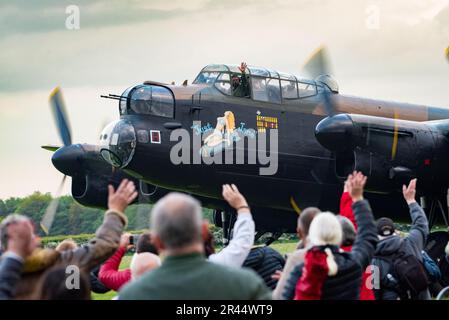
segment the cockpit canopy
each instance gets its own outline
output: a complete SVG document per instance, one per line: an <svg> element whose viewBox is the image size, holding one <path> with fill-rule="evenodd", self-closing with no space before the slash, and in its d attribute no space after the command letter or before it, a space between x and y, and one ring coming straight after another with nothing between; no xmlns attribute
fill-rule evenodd
<svg viewBox="0 0 449 320"><path fill-rule="evenodd" d="M270 69L252 66L248 66L244 77L240 70L238 65L212 64L203 68L194 81L193 84L209 84L225 95L229 95L250 98L260 101L264 101L274 103L281 103L281 101L299 99L309 97L316 95L320 89L325 89L322 83L297 77L293 75L279 72ZM245 86L242 92L242 86Z"/></svg>
<svg viewBox="0 0 449 320"><path fill-rule="evenodd" d="M174 116L174 97L172 91L165 87L156 85L147 85L140 85L129 88L122 94L120 102L120 113L123 114L130 112L136 114L150 115L155 116L171 118Z"/></svg>

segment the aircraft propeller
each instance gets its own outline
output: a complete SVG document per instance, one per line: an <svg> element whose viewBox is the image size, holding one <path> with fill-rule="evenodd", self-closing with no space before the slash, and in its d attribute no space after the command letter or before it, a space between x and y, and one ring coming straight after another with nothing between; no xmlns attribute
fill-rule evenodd
<svg viewBox="0 0 449 320"><path fill-rule="evenodd" d="M65 147L66 147L72 144L71 131L62 94L60 87L56 87L52 92L49 97L50 106L56 123L59 135ZM42 230L48 235L54 220L59 204L59 200L67 175L64 175L59 186L54 198L50 203L43 216L40 223ZM56 151L60 147L54 146L41 146L45 149L51 151Z"/></svg>
<svg viewBox="0 0 449 320"><path fill-rule="evenodd" d="M327 51L326 47L322 46L313 52L304 65L302 69L314 79L316 79L319 83L320 77L329 77L331 73L330 60ZM334 102L331 96L331 92L326 87L322 94L323 100L324 110L327 116L331 116L335 114L336 107Z"/></svg>

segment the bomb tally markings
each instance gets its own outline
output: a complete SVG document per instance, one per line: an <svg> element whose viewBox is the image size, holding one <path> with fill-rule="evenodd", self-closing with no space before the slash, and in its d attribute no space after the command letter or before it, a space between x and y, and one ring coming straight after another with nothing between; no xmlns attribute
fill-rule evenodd
<svg viewBox="0 0 449 320"><path fill-rule="evenodd" d="M259 133L263 133L266 132L267 129L278 129L278 118L276 117L270 117L258 115L256 117L256 125Z"/></svg>

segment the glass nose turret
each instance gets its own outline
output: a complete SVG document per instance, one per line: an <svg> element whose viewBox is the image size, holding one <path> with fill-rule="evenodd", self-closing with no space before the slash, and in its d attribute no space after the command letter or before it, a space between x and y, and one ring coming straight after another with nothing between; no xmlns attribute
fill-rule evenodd
<svg viewBox="0 0 449 320"><path fill-rule="evenodd" d="M125 168L130 162L134 154L136 145L136 134L133 125L128 120L122 119L109 123L103 130L100 137L100 152L105 161L117 168Z"/></svg>

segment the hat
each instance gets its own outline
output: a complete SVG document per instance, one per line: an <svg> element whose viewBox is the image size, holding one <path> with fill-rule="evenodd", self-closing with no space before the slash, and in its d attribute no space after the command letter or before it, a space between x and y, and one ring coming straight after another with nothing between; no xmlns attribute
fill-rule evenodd
<svg viewBox="0 0 449 320"><path fill-rule="evenodd" d="M395 230L394 222L389 218L383 217L384 218L380 218L377 223L377 231L380 236L390 236L394 234Z"/></svg>

